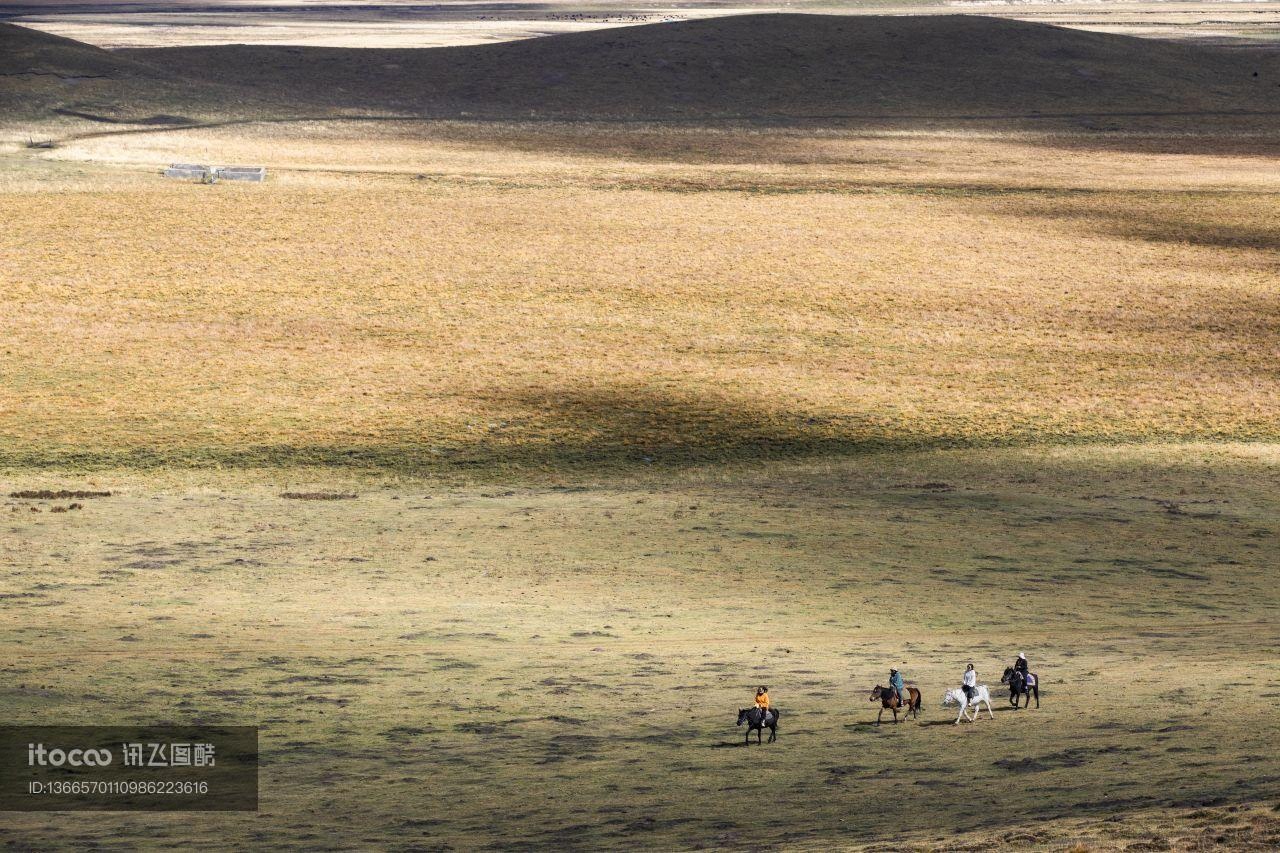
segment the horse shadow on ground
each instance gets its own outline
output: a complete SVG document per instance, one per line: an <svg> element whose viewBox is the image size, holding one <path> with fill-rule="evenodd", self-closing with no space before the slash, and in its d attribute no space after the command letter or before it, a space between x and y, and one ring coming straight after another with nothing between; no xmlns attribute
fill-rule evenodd
<svg viewBox="0 0 1280 853"><path fill-rule="evenodd" d="M861 721L845 724L844 728L848 730L875 730L879 728L886 728L891 730L895 728L895 724L891 719L887 719L877 726L876 720ZM909 720L899 720L897 727L907 726L912 724L921 725L926 725L927 723L913 719Z"/></svg>

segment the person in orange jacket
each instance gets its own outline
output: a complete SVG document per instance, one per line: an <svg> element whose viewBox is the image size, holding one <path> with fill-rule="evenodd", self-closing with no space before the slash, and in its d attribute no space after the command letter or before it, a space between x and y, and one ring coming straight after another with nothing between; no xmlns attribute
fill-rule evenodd
<svg viewBox="0 0 1280 853"><path fill-rule="evenodd" d="M755 696L755 705L762 711L763 715L762 722L767 722L769 714L770 704L770 700L768 694L768 688L765 686L759 686Z"/></svg>

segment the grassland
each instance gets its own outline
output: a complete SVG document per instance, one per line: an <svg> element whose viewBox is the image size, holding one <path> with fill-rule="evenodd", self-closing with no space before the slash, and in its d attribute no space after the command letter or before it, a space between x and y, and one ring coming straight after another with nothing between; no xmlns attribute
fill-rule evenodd
<svg viewBox="0 0 1280 853"><path fill-rule="evenodd" d="M694 462L887 448L1198 438L1273 440L1276 436L1276 177L1265 154L1193 155L1053 148L1043 141L985 136L656 132L649 157L616 153L618 131L599 130L603 154L582 151L593 139L528 129L480 143L476 127L386 126L376 144L366 126L325 128L182 132L94 139L48 153L48 181L14 168L0 197L8 228L0 238L5 389L0 451L19 467L320 464L410 472ZM274 182L264 187L206 187L158 181L153 163L204 158L268 163ZM704 162L677 162L687 149Z"/></svg>
<svg viewBox="0 0 1280 853"><path fill-rule="evenodd" d="M240 121L183 129L48 118L0 122L0 495L31 489L111 491L109 498L0 498L0 711L9 723L220 722L263 726L262 809L257 815L5 815L0 839L15 849L173 847L280 849L1164 849L1273 849L1280 841L1277 607L1280 188L1272 118L1096 115L1068 120L723 121L718 123L382 120ZM956 728L937 702L970 660L989 684L1020 649L1044 678L1043 706ZM867 691L898 664L927 698L922 720L876 729ZM259 186L169 183L157 171L169 161L266 164L271 179ZM785 712L777 744L745 748L732 720L760 682ZM54 149L25 148L30 135L61 140Z"/></svg>
<svg viewBox="0 0 1280 853"><path fill-rule="evenodd" d="M116 492L64 513L68 500L4 501L5 603L0 634L10 650L0 700L10 721L204 721L263 724L262 812L256 816L6 815L6 836L19 846L119 845L339 849L837 848L862 844L970 849L1085 844L1087 848L1162 849L1220 843L1263 850L1277 842L1277 692L1274 555L1280 528L1275 445L1197 445L872 454L841 462L712 467L675 476L579 481L573 488L471 487L313 471L12 476L14 489L73 485ZM989 683L1020 649L1044 679L1043 706L957 729L937 701L970 659ZM876 728L866 691L898 664L927 696L921 722ZM786 715L776 745L744 748L733 717L761 681ZM358 493L348 501L286 501L284 490Z"/></svg>

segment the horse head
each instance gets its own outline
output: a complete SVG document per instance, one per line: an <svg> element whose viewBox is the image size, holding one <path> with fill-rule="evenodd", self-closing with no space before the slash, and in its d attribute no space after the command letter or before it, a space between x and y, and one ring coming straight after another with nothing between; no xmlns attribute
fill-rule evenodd
<svg viewBox="0 0 1280 853"><path fill-rule="evenodd" d="M881 699L886 689L879 685L877 685L872 691L869 698L869 701L873 702Z"/></svg>
<svg viewBox="0 0 1280 853"><path fill-rule="evenodd" d="M740 709L736 725L740 726L749 718L750 710L752 710L748 708Z"/></svg>
<svg viewBox="0 0 1280 853"><path fill-rule="evenodd" d="M1002 676L1000 683L1005 684L1009 683L1015 672L1014 667L1006 667Z"/></svg>

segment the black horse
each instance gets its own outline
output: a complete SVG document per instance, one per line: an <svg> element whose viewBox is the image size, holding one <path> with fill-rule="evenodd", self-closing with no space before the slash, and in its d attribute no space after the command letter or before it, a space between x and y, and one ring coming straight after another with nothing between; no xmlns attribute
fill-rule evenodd
<svg viewBox="0 0 1280 853"><path fill-rule="evenodd" d="M741 726L745 722L749 723L744 742L748 745L751 731L757 731L757 742L761 744L763 728L768 727L771 731L768 742L776 741L779 710L771 708L768 713L757 707L740 709L737 725Z"/></svg>
<svg viewBox="0 0 1280 853"><path fill-rule="evenodd" d="M1009 684L1009 697L1011 705L1016 709L1020 707L1020 696L1027 696L1027 703L1025 707L1029 707L1033 695L1036 703L1036 708L1040 708L1039 692L1038 688L1039 678L1035 673L1030 673L1029 678L1020 671L1012 667L1007 667L1001 679L1001 684Z"/></svg>

